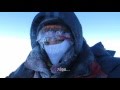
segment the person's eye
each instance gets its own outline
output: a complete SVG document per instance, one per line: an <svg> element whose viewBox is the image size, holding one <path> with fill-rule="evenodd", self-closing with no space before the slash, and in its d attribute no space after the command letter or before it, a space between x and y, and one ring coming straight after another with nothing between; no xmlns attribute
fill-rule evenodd
<svg viewBox="0 0 120 90"><path fill-rule="evenodd" d="M61 31L56 31L56 35L62 35L63 32Z"/></svg>

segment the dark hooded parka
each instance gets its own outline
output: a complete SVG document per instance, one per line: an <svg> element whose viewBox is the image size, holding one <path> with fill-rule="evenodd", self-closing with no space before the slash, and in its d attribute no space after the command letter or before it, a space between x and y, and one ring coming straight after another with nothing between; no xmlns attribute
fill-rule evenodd
<svg viewBox="0 0 120 90"><path fill-rule="evenodd" d="M25 62L15 71L8 76L8 78L108 78L119 78L120 76L120 58L115 58L114 56L115 52L113 51L105 50L105 49L101 42L99 43L98 43L92 47L89 47L89 46L86 42L83 36L82 27L79 21L74 12L41 12L36 15L32 23L30 33L32 50L28 56ZM74 44L62 58L61 62L57 65L53 65L48 62L50 61L44 49L43 50L37 41L36 41L39 30L47 24L61 24L66 26L70 31L72 33ZM59 68L66 69L66 71L60 71L56 70Z"/></svg>

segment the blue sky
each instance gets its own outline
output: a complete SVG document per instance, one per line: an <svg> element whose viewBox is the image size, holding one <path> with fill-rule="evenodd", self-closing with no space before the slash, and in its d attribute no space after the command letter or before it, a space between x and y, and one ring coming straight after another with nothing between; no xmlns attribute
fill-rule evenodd
<svg viewBox="0 0 120 90"><path fill-rule="evenodd" d="M120 34L119 36L120 32L120 12L78 12L80 13L76 13L81 23L83 28L83 32L84 36L87 41L87 43L91 46L92 46L96 43L101 41L106 49L114 50L116 51L116 55L114 56L120 57L120 40L119 42Z"/></svg>
<svg viewBox="0 0 120 90"><path fill-rule="evenodd" d="M35 16L37 12L36 13L34 12L35 13L27 12L2 12L4 13L0 12L0 26L1 24L0 29L0 36L3 36L10 37L8 36L13 37L18 37L22 38L27 37L27 36L29 33L30 28L33 17Z"/></svg>
<svg viewBox="0 0 120 90"><path fill-rule="evenodd" d="M30 35L29 37L31 24L34 17L38 12L0 12L0 44L1 42L0 49L0 77L4 77L8 75L13 71L23 62L24 62L28 55L31 49L30 40ZM76 14L78 17L82 25L83 29L83 34L89 45L92 46L96 43L101 41L107 50L108 49L117 51L115 56L120 57L120 40L119 42L120 34L119 36L120 30L120 12L76 12Z"/></svg>

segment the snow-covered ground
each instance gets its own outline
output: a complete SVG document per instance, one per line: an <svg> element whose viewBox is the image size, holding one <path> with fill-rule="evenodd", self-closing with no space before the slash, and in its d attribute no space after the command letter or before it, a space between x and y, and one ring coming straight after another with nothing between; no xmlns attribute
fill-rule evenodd
<svg viewBox="0 0 120 90"><path fill-rule="evenodd" d="M26 39L12 38L8 37L10 38L3 37L0 37L0 78L4 78L5 77L15 70L24 62L28 55L31 49L30 42L30 41Z"/></svg>

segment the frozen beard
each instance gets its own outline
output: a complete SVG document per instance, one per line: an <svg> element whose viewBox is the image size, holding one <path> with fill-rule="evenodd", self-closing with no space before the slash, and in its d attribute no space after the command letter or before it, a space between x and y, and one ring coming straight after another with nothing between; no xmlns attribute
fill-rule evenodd
<svg viewBox="0 0 120 90"><path fill-rule="evenodd" d="M54 65L58 64L64 55L69 49L73 44L72 40L71 33L61 26L59 25L50 25L46 26L43 28L42 29L39 33L37 39L38 42L46 52L52 64Z"/></svg>

